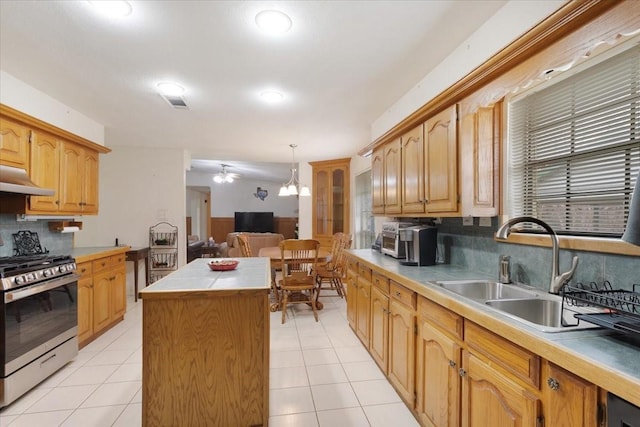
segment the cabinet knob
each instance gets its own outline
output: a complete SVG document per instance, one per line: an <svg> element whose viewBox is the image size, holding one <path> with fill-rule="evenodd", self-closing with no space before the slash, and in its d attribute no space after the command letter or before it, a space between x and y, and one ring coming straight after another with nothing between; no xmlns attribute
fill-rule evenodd
<svg viewBox="0 0 640 427"><path fill-rule="evenodd" d="M558 381L555 379L551 377L550 376L547 380L547 383L550 388L555 391L559 389L560 385Z"/></svg>
<svg viewBox="0 0 640 427"><path fill-rule="evenodd" d="M456 364L456 362L452 360L449 361L449 366L453 368L455 368Z"/></svg>
<svg viewBox="0 0 640 427"><path fill-rule="evenodd" d="M466 371L464 369L460 368L459 370L459 374L462 378L463 377L466 375Z"/></svg>
<svg viewBox="0 0 640 427"><path fill-rule="evenodd" d="M401 295L401 293L397 291L395 293L396 297L398 297L398 299Z"/></svg>

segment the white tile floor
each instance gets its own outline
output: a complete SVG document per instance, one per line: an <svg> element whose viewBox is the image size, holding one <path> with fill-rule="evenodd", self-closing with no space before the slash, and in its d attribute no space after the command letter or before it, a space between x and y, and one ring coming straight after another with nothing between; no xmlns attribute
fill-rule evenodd
<svg viewBox="0 0 640 427"><path fill-rule="evenodd" d="M404 427L419 425L347 324L345 300L334 297L321 298L326 307L320 312L320 321L316 323L310 310L306 305L296 305L288 311L288 317L284 326L280 322L280 312L271 314L270 399L270 427L291 426L317 427L382 426ZM76 359L15 402L0 411L0 426L21 427L77 426L86 427L118 426L133 427L141 425L141 390L142 344L141 333L142 303L131 298L124 321L81 350Z"/></svg>

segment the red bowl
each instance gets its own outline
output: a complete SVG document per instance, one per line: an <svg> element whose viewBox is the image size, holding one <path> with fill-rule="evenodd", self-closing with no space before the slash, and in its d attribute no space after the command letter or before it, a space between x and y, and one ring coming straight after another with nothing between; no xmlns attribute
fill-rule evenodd
<svg viewBox="0 0 640 427"><path fill-rule="evenodd" d="M226 271L235 269L239 263L239 261L234 259L225 259L221 260L214 260L208 263L209 268L214 271Z"/></svg>

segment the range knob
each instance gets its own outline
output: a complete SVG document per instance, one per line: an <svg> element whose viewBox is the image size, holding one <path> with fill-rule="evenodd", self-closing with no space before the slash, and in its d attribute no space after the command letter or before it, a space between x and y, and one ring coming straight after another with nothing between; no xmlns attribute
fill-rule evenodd
<svg viewBox="0 0 640 427"><path fill-rule="evenodd" d="M67 267L66 265L62 265L58 267L58 271L61 273L63 273L67 271Z"/></svg>
<svg viewBox="0 0 640 427"><path fill-rule="evenodd" d="M44 272L43 273L44 277L49 277L53 275L54 273L53 269L46 269L42 271Z"/></svg>
<svg viewBox="0 0 640 427"><path fill-rule="evenodd" d="M15 279L15 283L19 285L21 285L25 283L25 279L24 276L16 276Z"/></svg>

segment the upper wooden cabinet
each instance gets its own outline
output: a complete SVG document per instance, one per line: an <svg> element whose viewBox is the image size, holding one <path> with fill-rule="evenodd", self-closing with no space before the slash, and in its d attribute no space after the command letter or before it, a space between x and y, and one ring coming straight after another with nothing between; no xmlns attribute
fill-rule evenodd
<svg viewBox="0 0 640 427"><path fill-rule="evenodd" d="M27 170L32 181L39 187L56 190L53 196L26 196L19 194L2 196L1 211L7 213L40 214L64 215L69 214L98 214L98 202L99 154L110 152L108 148L96 144L6 106L0 105L1 138L0 143L0 162L5 165L20 167Z"/></svg>
<svg viewBox="0 0 640 427"><path fill-rule="evenodd" d="M461 139L460 143L462 156L461 162L462 216L495 216L499 214L500 152L502 137L502 123L503 101L492 106L479 108L476 112L465 115L461 122Z"/></svg>
<svg viewBox="0 0 640 427"><path fill-rule="evenodd" d="M460 214L460 208L458 186L458 154L457 105L453 105L395 140L386 143L372 152L372 190L374 214L406 216L456 216Z"/></svg>
<svg viewBox="0 0 640 427"><path fill-rule="evenodd" d="M402 211L401 188L401 139L399 138L386 144L373 152L372 157L372 206L374 214L400 214Z"/></svg>
<svg viewBox="0 0 640 427"><path fill-rule="evenodd" d="M17 122L4 117L0 116L0 164L24 169L29 171L29 140L30 132L27 127Z"/></svg>
<svg viewBox="0 0 640 427"><path fill-rule="evenodd" d="M349 187L350 179L350 158L316 162L311 162L313 176L312 231L313 238L320 241L322 247L331 247L332 238L335 233L341 232L346 234L350 234L350 211L349 207L350 195Z"/></svg>
<svg viewBox="0 0 640 427"><path fill-rule="evenodd" d="M425 122L425 164L426 172L425 185L426 213L441 215L446 214L450 215L459 213L458 176L457 105L454 105L432 117Z"/></svg>

